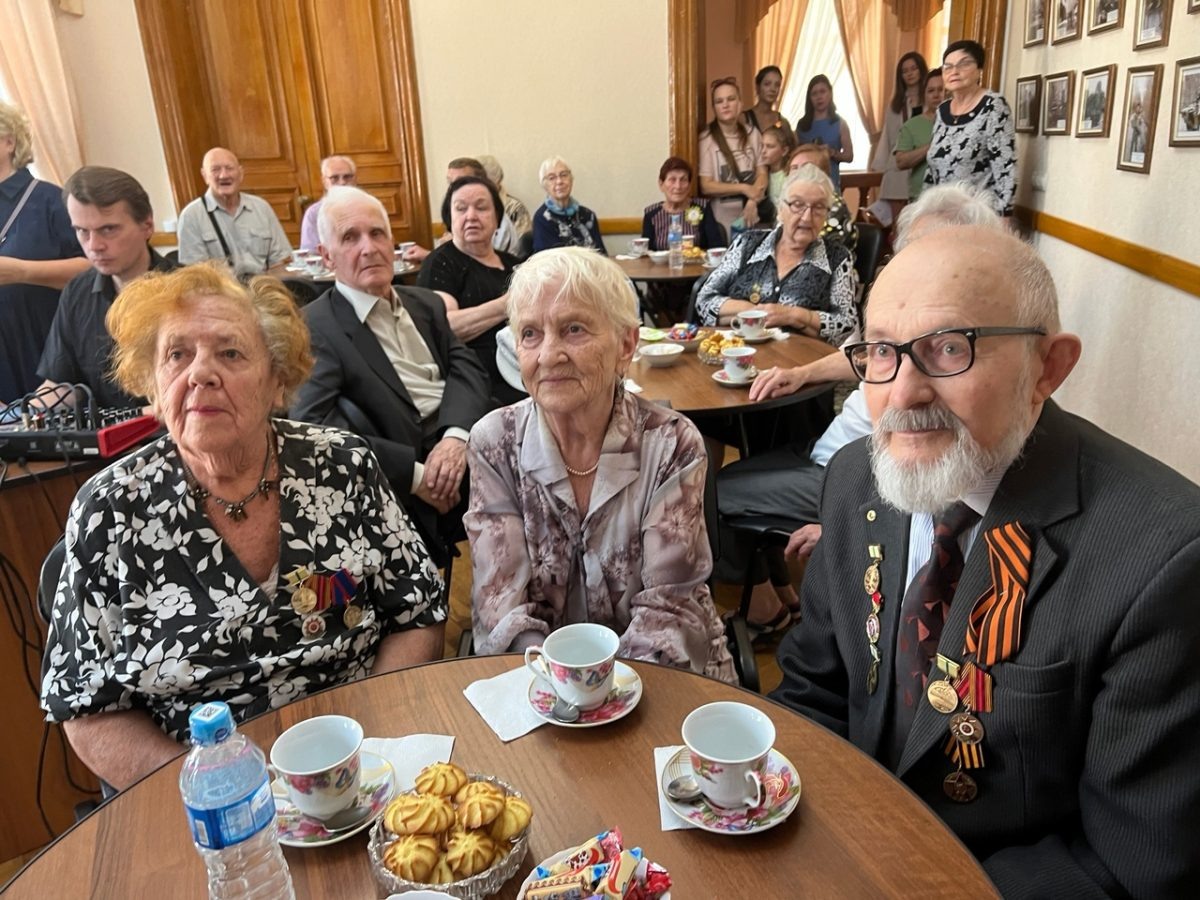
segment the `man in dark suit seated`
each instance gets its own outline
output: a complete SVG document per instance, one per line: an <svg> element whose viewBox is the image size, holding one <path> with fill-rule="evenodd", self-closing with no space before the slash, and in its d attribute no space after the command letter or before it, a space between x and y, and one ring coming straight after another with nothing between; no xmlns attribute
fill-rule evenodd
<svg viewBox="0 0 1200 900"><path fill-rule="evenodd" d="M300 388L291 413L300 420L342 428L367 438L394 490L423 533L432 555L438 561L442 549L438 537L453 529L462 512L443 523L438 520L460 507L465 498L466 442L471 427L488 410L489 380L476 355L451 332L442 300L433 292L418 288L393 288L393 237L386 211L377 199L355 187L334 187L324 197L318 219L321 253L336 277L335 286L304 308L316 360L310 379Z"/></svg>
<svg viewBox="0 0 1200 900"><path fill-rule="evenodd" d="M803 621L786 636L778 652L785 679L771 696L845 737L893 771L956 831L1006 897L1194 897L1200 867L1200 613L1200 488L1177 473L1063 409L1049 399L1079 359L1080 340L1060 330L1053 280L1035 252L1008 234L977 226L938 230L916 240L890 261L873 288L866 313L864 342L847 348L865 392L875 432L840 451L828 465L821 506L823 533L803 582Z"/></svg>

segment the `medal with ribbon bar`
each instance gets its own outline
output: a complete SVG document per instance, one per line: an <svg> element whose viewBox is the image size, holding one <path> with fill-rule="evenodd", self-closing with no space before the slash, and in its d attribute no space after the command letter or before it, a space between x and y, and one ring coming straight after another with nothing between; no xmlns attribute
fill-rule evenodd
<svg viewBox="0 0 1200 900"><path fill-rule="evenodd" d="M863 586L870 599L871 610L866 619L865 628L869 643L869 650L872 658L867 677L867 690L869 694L874 694L878 686L878 677L881 658L878 646L881 629L879 615L883 602L883 597L880 591L881 583L880 564L883 559L883 545L871 544L868 548L868 554L871 560L864 574Z"/></svg>

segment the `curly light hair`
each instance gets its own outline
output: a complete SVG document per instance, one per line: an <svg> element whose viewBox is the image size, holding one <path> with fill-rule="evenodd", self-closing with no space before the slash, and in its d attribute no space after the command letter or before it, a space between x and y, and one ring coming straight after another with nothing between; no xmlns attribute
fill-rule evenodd
<svg viewBox="0 0 1200 900"><path fill-rule="evenodd" d="M34 162L31 132L29 120L21 110L8 104L0 102L0 136L11 137L14 141L12 164L15 169L21 169Z"/></svg>
<svg viewBox="0 0 1200 900"><path fill-rule="evenodd" d="M195 297L219 296L234 301L259 325L269 356L273 373L278 377L284 396L285 404L289 404L295 391L307 378L313 366L309 332L290 293L280 280L271 276L256 276L245 286L235 278L224 262L211 261L168 272L150 272L124 287L107 313L105 324L114 342L113 377L128 393L157 401L155 372L159 329L164 317L181 310L185 300Z"/></svg>

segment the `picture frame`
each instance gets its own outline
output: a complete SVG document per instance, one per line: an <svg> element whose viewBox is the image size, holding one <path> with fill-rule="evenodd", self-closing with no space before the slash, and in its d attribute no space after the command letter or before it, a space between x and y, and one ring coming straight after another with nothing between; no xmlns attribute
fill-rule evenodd
<svg viewBox="0 0 1200 900"><path fill-rule="evenodd" d="M1125 0L1090 0L1087 29L1088 36L1123 27Z"/></svg>
<svg viewBox="0 0 1200 900"><path fill-rule="evenodd" d="M1079 39L1082 35L1083 7L1085 0L1048 0L1053 6L1053 32L1051 44L1056 45Z"/></svg>
<svg viewBox="0 0 1200 900"><path fill-rule="evenodd" d="M1036 75L1023 78L1018 78L1016 82L1015 127L1016 132L1036 135L1039 130L1039 119L1042 81L1041 76Z"/></svg>
<svg viewBox="0 0 1200 900"><path fill-rule="evenodd" d="M1027 0L1023 48L1044 44L1047 38L1047 32L1046 23L1049 0Z"/></svg>
<svg viewBox="0 0 1200 900"><path fill-rule="evenodd" d="M1134 51L1158 47L1168 46L1173 0L1136 0L1136 12L1133 33L1133 47Z"/></svg>
<svg viewBox="0 0 1200 900"><path fill-rule="evenodd" d="M1193 14L1200 13L1200 0L1189 0L1187 10L1187 14Z"/></svg>
<svg viewBox="0 0 1200 900"><path fill-rule="evenodd" d="M1200 147L1200 56L1179 60L1176 63L1169 137L1169 145L1175 147Z"/></svg>
<svg viewBox="0 0 1200 900"><path fill-rule="evenodd" d="M1163 64L1150 66L1132 67L1127 72L1121 128L1119 135L1117 169L1143 174L1149 174L1154 144L1158 106L1163 70Z"/></svg>
<svg viewBox="0 0 1200 900"><path fill-rule="evenodd" d="M1077 138L1108 137L1110 133L1111 120L1116 82L1116 64L1081 71L1079 94L1079 110L1075 133Z"/></svg>
<svg viewBox="0 0 1200 900"><path fill-rule="evenodd" d="M1042 134L1048 136L1070 134L1074 96L1075 71L1067 71L1045 76L1042 92Z"/></svg>

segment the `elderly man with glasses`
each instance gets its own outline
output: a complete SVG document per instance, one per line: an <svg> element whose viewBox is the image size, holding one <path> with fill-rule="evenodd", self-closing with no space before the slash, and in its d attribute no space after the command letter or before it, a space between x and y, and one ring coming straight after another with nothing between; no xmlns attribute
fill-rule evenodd
<svg viewBox="0 0 1200 900"><path fill-rule="evenodd" d="M873 287L862 340L845 349L864 390L874 432L836 455L828 465L821 507L823 532L803 584L804 621L780 645L784 682L771 696L844 736L888 767L941 816L978 858L1003 895L1010 897L1190 896L1200 869L1200 776L1194 758L1200 735L1200 628L1195 589L1200 580L1200 488L1161 464L1057 406L1050 398L1078 361L1081 341L1060 329L1053 280L1033 250L998 230L967 226L921 236L894 258Z"/></svg>

